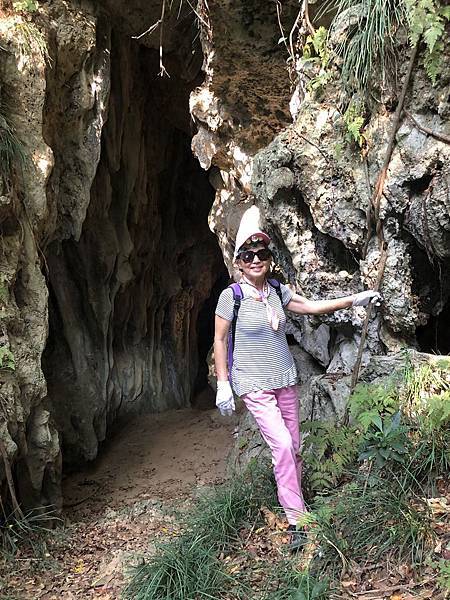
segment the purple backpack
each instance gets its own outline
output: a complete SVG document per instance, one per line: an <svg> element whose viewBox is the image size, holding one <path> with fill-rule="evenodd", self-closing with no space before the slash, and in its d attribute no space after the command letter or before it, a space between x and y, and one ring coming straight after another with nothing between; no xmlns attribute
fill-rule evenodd
<svg viewBox="0 0 450 600"><path fill-rule="evenodd" d="M232 323L228 335L228 342L227 359L229 378L231 384L231 374L233 362L233 355L235 343L236 324L237 322L238 314L243 296L242 289L238 283L234 283L228 286L232 289L234 302ZM282 304L282 295L279 281L275 279L267 279L268 283L274 288Z"/></svg>

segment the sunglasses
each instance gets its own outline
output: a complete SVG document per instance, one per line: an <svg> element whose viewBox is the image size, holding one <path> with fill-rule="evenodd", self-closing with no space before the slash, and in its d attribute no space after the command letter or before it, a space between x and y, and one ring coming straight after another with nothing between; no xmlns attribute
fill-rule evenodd
<svg viewBox="0 0 450 600"><path fill-rule="evenodd" d="M240 259L246 264L252 263L256 255L260 261L266 261L271 259L272 255L271 251L269 249L265 248L257 251L249 250L241 252L238 256L239 260Z"/></svg>

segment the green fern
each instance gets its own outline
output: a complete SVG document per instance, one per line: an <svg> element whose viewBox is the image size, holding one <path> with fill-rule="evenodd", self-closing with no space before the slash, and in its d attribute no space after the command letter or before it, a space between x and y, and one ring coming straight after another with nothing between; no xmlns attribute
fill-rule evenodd
<svg viewBox="0 0 450 600"><path fill-rule="evenodd" d="M361 103L352 101L349 105L343 117L347 132L346 137L346 142L354 142L361 148L364 144L366 139L364 135L361 131L364 125L365 118L364 117L364 107Z"/></svg>
<svg viewBox="0 0 450 600"><path fill-rule="evenodd" d="M423 61L425 69L434 86L442 67L442 59L444 48L444 42L446 21L450 20L450 6L445 6L438 0L404 0L407 10L407 14L409 29L409 37L411 45L414 47L422 36L426 47L426 51Z"/></svg>
<svg viewBox="0 0 450 600"><path fill-rule="evenodd" d="M310 80L307 86L308 91L316 91L320 92L323 87L330 81L332 76L331 67L331 55L327 45L328 30L322 26L316 30L314 34L308 36L303 47L303 52L300 61L301 70L309 66L313 67L315 74Z"/></svg>
<svg viewBox="0 0 450 600"><path fill-rule="evenodd" d="M356 461L360 439L360 434L354 427L338 426L333 423L317 421L310 421L303 424L302 430L308 433L304 441L304 458L307 469L307 481L311 490L320 491L332 488L337 485L350 465Z"/></svg>

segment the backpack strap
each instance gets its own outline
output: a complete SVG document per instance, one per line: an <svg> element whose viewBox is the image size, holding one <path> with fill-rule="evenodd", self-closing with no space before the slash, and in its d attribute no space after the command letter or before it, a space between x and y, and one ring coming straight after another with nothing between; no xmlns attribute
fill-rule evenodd
<svg viewBox="0 0 450 600"><path fill-rule="evenodd" d="M283 301L280 283L278 280L272 278L267 280L270 285L274 288L281 302L281 303L283 307Z"/></svg>
<svg viewBox="0 0 450 600"><path fill-rule="evenodd" d="M243 296L242 288L238 283L234 283L229 286L232 289L234 302L233 311L233 317L228 337L228 347L227 358L229 377L231 383L231 373L233 361L233 355L235 344L236 323L237 323L238 314Z"/></svg>
<svg viewBox="0 0 450 600"><path fill-rule="evenodd" d="M232 288L234 302L233 313L233 317L231 330L232 336L232 350L234 350L236 325L238 314L243 296L242 288L238 283L234 283L228 286Z"/></svg>

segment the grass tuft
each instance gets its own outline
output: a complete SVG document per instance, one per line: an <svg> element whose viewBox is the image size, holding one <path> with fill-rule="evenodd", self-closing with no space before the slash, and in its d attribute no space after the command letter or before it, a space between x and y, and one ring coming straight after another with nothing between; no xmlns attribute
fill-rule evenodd
<svg viewBox="0 0 450 600"><path fill-rule="evenodd" d="M31 59L37 56L42 63L50 64L51 60L48 49L46 38L43 32L37 27L35 23L25 20L23 20L16 24L15 28L17 35L17 42L20 56L24 59Z"/></svg>
<svg viewBox="0 0 450 600"><path fill-rule="evenodd" d="M56 520L60 520L53 506L47 506L39 509L34 509L25 514L23 518L17 516L14 512L6 516L0 517L0 553L4 558L9 559L13 558L21 548L28 545L36 556L40 556L45 548L45 536L53 531L52 526Z"/></svg>
<svg viewBox="0 0 450 600"><path fill-rule="evenodd" d="M334 17L329 32L329 42L333 47L333 51L341 65L341 75L344 88L351 94L356 91L362 97L366 96L371 83L376 78L384 88L390 80L395 77L397 68L396 42L395 37L399 27L406 23L407 11L403 1L395 0L364 0L358 3L353 0L325 0L319 12L319 17L325 13L334 13Z"/></svg>
<svg viewBox="0 0 450 600"><path fill-rule="evenodd" d="M21 168L25 165L26 157L24 146L17 136L14 129L9 120L4 103L0 104L0 169L1 173L6 179L10 179L14 169Z"/></svg>
<svg viewBox="0 0 450 600"><path fill-rule="evenodd" d="M325 573L336 577L352 563L363 564L374 564L379 561L391 560L398 561L409 561L413 566L421 563L427 550L432 544L431 514L427 505L420 497L415 495L397 478L386 479L377 475L356 473L352 482L316 501L313 512L315 523L313 530L321 549L321 558L312 564L312 571L316 576Z"/></svg>
<svg viewBox="0 0 450 600"><path fill-rule="evenodd" d="M275 490L273 481L269 473L253 467L244 475L234 477L228 485L217 488L199 498L196 506L190 514L186 516L185 531L179 538L159 545L155 556L136 571L125 592L125 597L135 600L157 599L186 600L213 599L218 598L218 590L225 590L233 586L234 578L226 572L222 558L239 544L239 529L246 525L251 525L259 519L261 505L275 502Z"/></svg>

